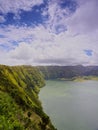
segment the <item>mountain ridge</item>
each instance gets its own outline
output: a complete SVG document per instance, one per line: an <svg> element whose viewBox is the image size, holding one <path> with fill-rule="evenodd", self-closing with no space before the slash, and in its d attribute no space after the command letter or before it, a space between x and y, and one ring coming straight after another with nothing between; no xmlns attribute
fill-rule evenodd
<svg viewBox="0 0 98 130"><path fill-rule="evenodd" d="M78 65L76 66L38 66L38 68L42 73L43 74L45 79L52 79L65 78L69 79L80 76L98 76L98 66L86 66Z"/></svg>

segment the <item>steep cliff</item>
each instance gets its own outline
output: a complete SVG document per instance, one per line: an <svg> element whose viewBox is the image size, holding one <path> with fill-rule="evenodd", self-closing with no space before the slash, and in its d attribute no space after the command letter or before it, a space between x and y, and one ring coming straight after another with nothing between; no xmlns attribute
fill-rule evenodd
<svg viewBox="0 0 98 130"><path fill-rule="evenodd" d="M44 113L42 108L41 103L38 98L38 94L40 87L44 86L44 80L42 76L36 67L28 66L16 66L12 67L1 65L0 66L0 130L55 130L48 116Z"/></svg>

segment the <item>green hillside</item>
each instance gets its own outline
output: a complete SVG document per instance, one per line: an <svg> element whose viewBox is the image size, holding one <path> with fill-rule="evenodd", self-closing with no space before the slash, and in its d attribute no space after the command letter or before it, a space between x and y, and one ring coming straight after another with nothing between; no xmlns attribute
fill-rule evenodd
<svg viewBox="0 0 98 130"><path fill-rule="evenodd" d="M49 118L43 111L42 106L41 108L41 103L38 98L38 94L40 87L44 86L45 85L44 82L42 75L41 75L36 67L28 66L16 66L12 67L1 65L0 66L0 130L55 130L55 129L51 123L50 119Z"/></svg>
<svg viewBox="0 0 98 130"><path fill-rule="evenodd" d="M90 79L96 79L94 78L98 79L98 78L95 77L98 77L98 66L87 66L77 65L75 66L38 66L38 68L41 72L46 80L49 79L54 79L69 80L73 80L77 78Z"/></svg>

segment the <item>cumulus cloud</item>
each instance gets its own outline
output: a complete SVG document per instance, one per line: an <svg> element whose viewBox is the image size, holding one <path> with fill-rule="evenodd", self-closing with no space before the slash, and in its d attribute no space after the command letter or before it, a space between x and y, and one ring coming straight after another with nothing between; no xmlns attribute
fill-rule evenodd
<svg viewBox="0 0 98 130"><path fill-rule="evenodd" d="M77 7L76 11L72 12L67 7L62 9L59 5L60 0L56 0L58 1L50 1L47 6L43 11L42 15L47 15L49 16L47 20L44 24L40 24L36 26L14 26L16 25L2 26L0 29L0 48L1 46L0 53L0 63L3 64L7 64L14 65L23 64L40 65L38 64L45 65L75 65L79 64L88 65L98 65L98 49L97 51L98 45L98 18L97 16L98 12L97 7L98 3L97 0L86 0L80 1L82 0L77 0L78 7ZM7 5L7 3L4 11L2 7L2 12L7 13L5 12L10 12L12 7L13 7L13 12L17 13L20 9L25 10L30 10L33 5L38 4L44 2L39 0L35 2L33 0L29 0L28 2L24 0L21 0L17 2L17 6L11 5ZM87 50L91 50L92 51L92 55L87 55ZM24 3L24 7L19 3ZM85 52L84 50L86 50L86 54ZM13 3L13 1L10 2ZM3 3L2 6L3 8Z"/></svg>
<svg viewBox="0 0 98 130"><path fill-rule="evenodd" d="M47 64L52 65L73 65L80 64L87 65L96 64L98 63L96 59L97 59L98 55L97 51L98 45L96 44L97 42L97 38L93 36L94 37L87 38L90 36L86 35L82 35L74 37L70 36L67 34L63 33L58 35L54 34L51 33L41 26L40 26L31 31L33 32L32 33L35 38L28 43L29 42L21 42L14 48L8 52L5 51L6 56L5 56L7 60L3 59L5 64L25 64L40 65L38 64L45 65ZM93 55L90 57L86 55L84 51L86 49L92 49L93 51ZM96 42L92 44L93 40L95 40ZM23 34L26 35L28 34ZM22 31L21 33L23 33Z"/></svg>

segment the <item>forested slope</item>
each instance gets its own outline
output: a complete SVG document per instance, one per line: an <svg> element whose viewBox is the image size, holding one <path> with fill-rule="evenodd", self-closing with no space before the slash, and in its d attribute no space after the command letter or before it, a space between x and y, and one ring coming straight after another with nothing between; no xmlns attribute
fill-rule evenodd
<svg viewBox="0 0 98 130"><path fill-rule="evenodd" d="M43 75L45 79L63 79L61 78L68 79L74 79L76 77L82 76L80 77L85 76L98 76L98 66L86 66L78 65L76 66L39 66L38 68L41 72Z"/></svg>

